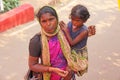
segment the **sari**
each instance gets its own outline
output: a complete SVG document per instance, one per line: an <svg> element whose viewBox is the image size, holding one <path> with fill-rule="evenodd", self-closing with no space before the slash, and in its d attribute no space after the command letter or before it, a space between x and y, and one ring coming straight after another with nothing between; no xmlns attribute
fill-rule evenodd
<svg viewBox="0 0 120 80"><path fill-rule="evenodd" d="M71 50L69 43L67 41L66 37L65 37L63 32L61 31L59 25L56 30L53 34L50 34L46 33L41 27L41 34L42 48L42 59L43 65L48 66L52 66L51 59L52 59L51 56L52 53L50 47L51 49L50 44L48 41L47 36L52 37L56 36L58 39L60 46L62 52L67 62L67 64L70 68L71 70L76 71L80 71L86 69L87 65L88 67L87 62L87 61L84 57L84 60L82 57L82 59L78 56L76 52ZM43 75L43 80L49 80L51 79L51 75L54 75L48 72L44 72Z"/></svg>

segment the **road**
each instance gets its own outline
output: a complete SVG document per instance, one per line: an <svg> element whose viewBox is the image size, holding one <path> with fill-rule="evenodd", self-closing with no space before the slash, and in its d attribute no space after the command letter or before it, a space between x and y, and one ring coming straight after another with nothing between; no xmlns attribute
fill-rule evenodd
<svg viewBox="0 0 120 80"><path fill-rule="evenodd" d="M120 80L120 41L120 26L119 28L120 22L120 11L118 8L118 6L117 1L113 0L73 0L66 5L64 4L59 5L61 6L55 7L59 15L59 20L63 20L67 23L69 21L68 17L69 18L70 11L73 6L79 3L83 4L84 5L88 8L91 15L90 19L86 22L86 25L92 25L92 24L96 25L96 31L97 31L95 36L89 37L88 42L89 62L89 66L88 73L86 73L81 77L77 77L77 80ZM30 38L37 32L39 32L40 28L38 23L36 19L35 20L20 26L14 28L9 30L2 33L0 33L0 76L0 80L23 80L23 78L28 68L27 62L28 58L28 46Z"/></svg>

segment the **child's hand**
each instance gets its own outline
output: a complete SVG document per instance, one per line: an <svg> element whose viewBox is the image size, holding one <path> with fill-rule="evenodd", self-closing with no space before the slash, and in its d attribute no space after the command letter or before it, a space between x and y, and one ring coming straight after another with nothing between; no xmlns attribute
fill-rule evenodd
<svg viewBox="0 0 120 80"><path fill-rule="evenodd" d="M96 34L96 30L95 25L92 25L88 27L88 36L91 36Z"/></svg>
<svg viewBox="0 0 120 80"><path fill-rule="evenodd" d="M67 29L67 25L62 21L60 21L59 24L61 29L65 32L69 31Z"/></svg>

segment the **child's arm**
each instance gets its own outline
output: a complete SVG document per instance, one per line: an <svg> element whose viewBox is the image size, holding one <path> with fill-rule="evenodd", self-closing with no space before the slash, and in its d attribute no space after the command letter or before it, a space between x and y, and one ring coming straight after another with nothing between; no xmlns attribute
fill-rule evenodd
<svg viewBox="0 0 120 80"><path fill-rule="evenodd" d="M71 46L75 45L76 44L82 40L87 36L88 36L88 31L86 30L82 32L74 39L71 38L69 33L66 34L67 37L69 41Z"/></svg>
<svg viewBox="0 0 120 80"><path fill-rule="evenodd" d="M63 31L64 31L66 36L68 40L70 45L72 46L76 44L86 37L88 34L88 30L86 30L81 33L74 39L72 39L69 32L67 28L67 25L62 21L61 23L60 21L60 26Z"/></svg>

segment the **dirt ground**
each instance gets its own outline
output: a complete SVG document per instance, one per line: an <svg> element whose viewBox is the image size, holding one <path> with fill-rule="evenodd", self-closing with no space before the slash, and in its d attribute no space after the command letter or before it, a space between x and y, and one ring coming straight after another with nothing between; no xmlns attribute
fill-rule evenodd
<svg viewBox="0 0 120 80"><path fill-rule="evenodd" d="M38 10L38 9L44 5L57 6L63 5L67 3L68 1L72 1L70 0L20 0L20 5L25 4L27 3L32 5L34 8L35 14Z"/></svg>

